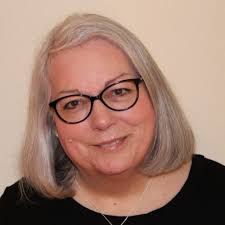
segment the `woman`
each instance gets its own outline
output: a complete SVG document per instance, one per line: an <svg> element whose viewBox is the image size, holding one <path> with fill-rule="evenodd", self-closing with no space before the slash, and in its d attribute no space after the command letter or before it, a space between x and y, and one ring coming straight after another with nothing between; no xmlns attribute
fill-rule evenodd
<svg viewBox="0 0 225 225"><path fill-rule="evenodd" d="M111 224L225 224L224 210L219 203L225 203L225 167L202 156L194 154L194 139L192 131L166 81L156 64L143 45L133 34L117 23L102 16L90 14L72 15L52 30L44 43L36 60L31 84L28 121L21 159L22 163L23 179L7 188L1 198L1 211L4 224L68 224Z"/></svg>

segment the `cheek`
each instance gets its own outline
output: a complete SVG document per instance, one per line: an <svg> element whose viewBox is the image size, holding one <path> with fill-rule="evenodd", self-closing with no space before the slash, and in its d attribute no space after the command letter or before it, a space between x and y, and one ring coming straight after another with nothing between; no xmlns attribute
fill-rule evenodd
<svg viewBox="0 0 225 225"><path fill-rule="evenodd" d="M66 149L68 149L71 144L72 141L74 146L75 143L79 144L81 142L85 142L85 141L87 138L87 132L83 131L86 129L79 124L74 125L72 124L67 124L57 118L54 119L56 128L60 142L66 151Z"/></svg>
<svg viewBox="0 0 225 225"><path fill-rule="evenodd" d="M60 121L56 121L56 128L58 133L58 137L63 148L65 152L68 156L74 163L78 165L79 165L81 161L84 167L84 165L88 166L88 162L87 160L89 156L89 154L88 150L85 146L87 145L86 142L88 140L87 135L88 137L87 131L85 132L84 128L79 125L74 125L66 124Z"/></svg>
<svg viewBox="0 0 225 225"><path fill-rule="evenodd" d="M155 132L155 113L149 97L147 95L144 95L140 96L139 100L134 107L127 111L124 111L123 114L124 122L125 120L127 125L128 124L133 134L132 143L139 151L140 156L144 156L141 154L145 154L149 147L151 145L154 138ZM142 146L142 148L139 147Z"/></svg>
<svg viewBox="0 0 225 225"><path fill-rule="evenodd" d="M126 111L121 112L121 116L122 116L124 120L132 126L141 126L152 129L155 127L155 113L151 102L149 96L145 93L144 93L140 95L140 96L137 103L136 102L135 106L130 109Z"/></svg>

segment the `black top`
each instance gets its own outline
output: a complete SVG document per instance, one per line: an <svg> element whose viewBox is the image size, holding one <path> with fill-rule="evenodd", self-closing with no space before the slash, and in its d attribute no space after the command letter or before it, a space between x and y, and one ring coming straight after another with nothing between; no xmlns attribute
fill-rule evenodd
<svg viewBox="0 0 225 225"><path fill-rule="evenodd" d="M188 179L178 194L167 204L161 208L149 213L141 215L129 217L124 225L177 225L225 225L225 166L199 155L194 155L192 165ZM16 182L13 186L7 187L0 200L0 224L3 225L8 224L37 225L109 225L102 215L88 209L81 205L71 198L67 198L62 200L56 199L51 200L43 198L34 193L33 198L36 202L31 204L19 202L18 185ZM125 217L107 216L113 225L119 225Z"/></svg>

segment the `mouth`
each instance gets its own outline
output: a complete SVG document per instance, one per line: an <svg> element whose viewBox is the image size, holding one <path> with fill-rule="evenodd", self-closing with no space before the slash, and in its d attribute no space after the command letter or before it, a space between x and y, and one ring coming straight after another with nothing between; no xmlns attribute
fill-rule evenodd
<svg viewBox="0 0 225 225"><path fill-rule="evenodd" d="M112 151L119 150L122 145L123 145L127 137L126 135L125 137L117 138L110 140L99 143L93 146L96 147L101 150L110 151Z"/></svg>

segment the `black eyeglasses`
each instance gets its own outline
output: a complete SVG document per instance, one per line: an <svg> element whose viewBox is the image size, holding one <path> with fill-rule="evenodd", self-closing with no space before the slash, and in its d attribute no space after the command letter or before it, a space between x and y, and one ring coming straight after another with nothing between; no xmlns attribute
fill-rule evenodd
<svg viewBox="0 0 225 225"><path fill-rule="evenodd" d="M76 94L62 97L55 100L50 103L49 106L54 109L59 118L66 123L70 124L74 124L79 123L83 121L88 118L91 113L93 106L95 100L99 100L107 107L112 110L117 111L123 111L127 110L135 105L139 97L139 84L144 80L141 78L135 78L133 79L126 79L110 85L100 92L100 94L96 96L90 96L82 94Z"/></svg>

